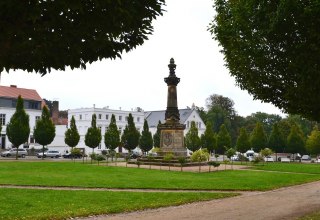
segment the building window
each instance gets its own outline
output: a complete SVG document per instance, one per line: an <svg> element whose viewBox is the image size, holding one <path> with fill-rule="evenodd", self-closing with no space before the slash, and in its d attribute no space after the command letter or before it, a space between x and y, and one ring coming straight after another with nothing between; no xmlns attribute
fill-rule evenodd
<svg viewBox="0 0 320 220"><path fill-rule="evenodd" d="M79 120L82 120L82 115L79 115Z"/></svg>
<svg viewBox="0 0 320 220"><path fill-rule="evenodd" d="M106 120L109 120L109 115L106 115Z"/></svg>
<svg viewBox="0 0 320 220"><path fill-rule="evenodd" d="M40 116L35 116L35 121L38 122L36 121L40 120Z"/></svg>
<svg viewBox="0 0 320 220"><path fill-rule="evenodd" d="M137 117L137 122L140 122L140 117Z"/></svg>
<svg viewBox="0 0 320 220"><path fill-rule="evenodd" d="M122 116L119 116L119 121L122 121Z"/></svg>
<svg viewBox="0 0 320 220"><path fill-rule="evenodd" d="M99 143L98 148L99 149L101 149L101 143Z"/></svg>
<svg viewBox="0 0 320 220"><path fill-rule="evenodd" d="M201 122L199 122L199 129L201 129Z"/></svg>
<svg viewBox="0 0 320 220"><path fill-rule="evenodd" d="M190 124L189 120L188 122L187 120L187 128L189 128Z"/></svg>
<svg viewBox="0 0 320 220"><path fill-rule="evenodd" d="M128 120L128 116L126 116L125 119L126 123Z"/></svg>
<svg viewBox="0 0 320 220"><path fill-rule="evenodd" d="M98 119L102 119L102 114L98 114Z"/></svg>
<svg viewBox="0 0 320 220"><path fill-rule="evenodd" d="M0 123L1 125L5 125L6 123L6 114L0 114Z"/></svg>
<svg viewBox="0 0 320 220"><path fill-rule="evenodd" d="M119 130L118 128L120 135L122 131L122 127L119 127Z"/></svg>

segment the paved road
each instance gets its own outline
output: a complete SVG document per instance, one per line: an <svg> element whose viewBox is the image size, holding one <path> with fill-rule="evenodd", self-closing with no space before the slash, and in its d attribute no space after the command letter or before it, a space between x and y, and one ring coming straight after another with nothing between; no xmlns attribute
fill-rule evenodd
<svg viewBox="0 0 320 220"><path fill-rule="evenodd" d="M320 210L320 181L316 182L265 192L254 194L247 194L237 197L212 201L195 203L175 207L171 207L114 215L109 215L86 218L81 218L84 220L136 220L134 219L145 220L201 220L215 219L224 220L258 220L262 219L275 220L282 220L293 219L311 212Z"/></svg>

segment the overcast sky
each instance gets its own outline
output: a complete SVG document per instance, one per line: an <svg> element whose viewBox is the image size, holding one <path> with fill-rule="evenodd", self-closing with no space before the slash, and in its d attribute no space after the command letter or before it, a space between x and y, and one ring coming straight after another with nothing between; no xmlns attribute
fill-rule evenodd
<svg viewBox="0 0 320 220"><path fill-rule="evenodd" d="M218 44L207 30L209 24L213 19L215 12L212 6L213 0L177 0L168 2L163 16L154 21L154 32L143 45L123 55L121 59L99 61L87 66L86 71L81 69L62 71L54 71L42 77L38 74L19 71L10 71L9 75L5 72L1 76L1 85L16 85L21 88L36 89L40 96L47 99L59 101L61 110L95 106L99 108L108 106L112 109L130 110L140 107L146 111L155 110L162 110L166 109L167 87L163 79L169 75L168 65L170 58L174 58L177 66L176 74L180 79L177 89L178 93L178 108L185 108L194 104L200 107L205 107L205 100L212 94L218 94L232 99L235 103L235 108L239 115L244 116L260 111L272 114L281 114L280 110L270 104L264 104L257 100L256 101L245 91L236 86L234 78L230 77L228 71L224 65L223 57L219 50Z"/></svg>

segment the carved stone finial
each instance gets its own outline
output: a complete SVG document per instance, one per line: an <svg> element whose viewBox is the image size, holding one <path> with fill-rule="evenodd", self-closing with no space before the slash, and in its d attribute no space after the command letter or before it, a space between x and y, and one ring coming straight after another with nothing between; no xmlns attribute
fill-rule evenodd
<svg viewBox="0 0 320 220"><path fill-rule="evenodd" d="M175 76L176 63L175 65L174 60L172 57L170 60L170 64L168 65L170 72L170 76Z"/></svg>

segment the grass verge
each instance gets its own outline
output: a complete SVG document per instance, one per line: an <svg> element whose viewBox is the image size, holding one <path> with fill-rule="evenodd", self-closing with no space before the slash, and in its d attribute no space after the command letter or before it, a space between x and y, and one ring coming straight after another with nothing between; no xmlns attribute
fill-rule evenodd
<svg viewBox="0 0 320 220"><path fill-rule="evenodd" d="M77 163L67 162L0 162L0 184L17 185L54 186L89 187L114 188L130 188L153 189L194 189L198 190L202 189L231 190L258 190L262 191L314 181L320 180L320 175L299 174L289 173L277 173L246 170L223 171L208 173L174 172L133 168L100 166Z"/></svg>
<svg viewBox="0 0 320 220"><path fill-rule="evenodd" d="M320 211L316 212L315 212L302 217L297 220L319 220L320 218Z"/></svg>
<svg viewBox="0 0 320 220"><path fill-rule="evenodd" d="M320 174L320 164L310 163L280 163L277 162L273 163L268 163L264 165L261 164L252 166L251 169L263 170L274 171L288 172L297 173Z"/></svg>
<svg viewBox="0 0 320 220"><path fill-rule="evenodd" d="M22 189L8 189L2 188L0 191L0 219L4 219L8 220L15 219L33 220L42 219L64 219L83 216L106 214L125 212L176 205L179 205L192 202L224 198L239 195L235 193L178 193L172 192L168 193L158 192L154 193L130 192L91 191L70 191L48 190Z"/></svg>

